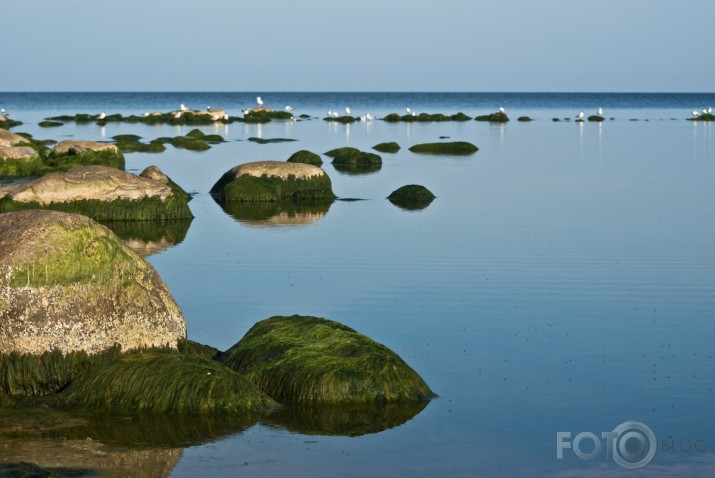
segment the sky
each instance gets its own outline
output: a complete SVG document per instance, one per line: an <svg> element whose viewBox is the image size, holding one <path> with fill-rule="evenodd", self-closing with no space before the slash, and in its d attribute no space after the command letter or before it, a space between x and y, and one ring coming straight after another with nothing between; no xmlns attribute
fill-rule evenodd
<svg viewBox="0 0 715 478"><path fill-rule="evenodd" d="M105 0L0 0L0 46L0 91L428 91L711 92L715 91L715 1L709 0L333 0Z"/></svg>

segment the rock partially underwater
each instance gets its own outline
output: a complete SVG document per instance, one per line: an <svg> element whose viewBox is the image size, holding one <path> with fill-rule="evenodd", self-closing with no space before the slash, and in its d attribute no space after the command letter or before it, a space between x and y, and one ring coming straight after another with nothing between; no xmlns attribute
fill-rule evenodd
<svg viewBox="0 0 715 478"><path fill-rule="evenodd" d="M238 343L219 356L219 360L249 379L275 400L285 403L376 403L430 400L434 395L422 378L391 350L346 326L323 318L296 315L288 317L277 316L256 323Z"/></svg>
<svg viewBox="0 0 715 478"><path fill-rule="evenodd" d="M60 211L82 213L97 220L108 221L131 220L155 220L188 219L193 217L187 204L191 197L163 174L157 175L158 168L150 166L140 177L115 168L100 166L82 166L66 172L49 174L32 182L12 184L0 187L0 212L33 209L51 209Z"/></svg>
<svg viewBox="0 0 715 478"><path fill-rule="evenodd" d="M60 170L65 171L77 166L92 165L102 165L120 169L124 169L125 165L125 161L121 152L117 146L109 143L77 140L66 140L58 143L51 151L46 161L48 166L56 170Z"/></svg>
<svg viewBox="0 0 715 478"><path fill-rule="evenodd" d="M176 348L177 341L186 337L186 326L180 309L154 269L142 258L126 246L108 229L84 216L51 211L34 210L0 214L0 335L0 355L7 371L11 363L22 364L21 356L38 357L36 368L51 368L37 371L35 378L29 370L18 370L6 393L45 393L55 385L64 386L60 381L69 371L60 362L80 358L64 354L92 355L106 353L118 346L124 351L156 347ZM49 352L60 354L59 363L41 362L38 358ZM7 388L9 377L5 376L2 385Z"/></svg>
<svg viewBox="0 0 715 478"><path fill-rule="evenodd" d="M476 121L491 122L504 123L509 121L509 119L505 112L499 111L486 115L480 115L475 118Z"/></svg>
<svg viewBox="0 0 715 478"><path fill-rule="evenodd" d="M372 147L375 151L386 153L393 153L391 154L397 153L400 149L399 143L393 142L383 142L385 143L380 143Z"/></svg>
<svg viewBox="0 0 715 478"><path fill-rule="evenodd" d="M478 151L478 148L474 145L468 142L454 141L456 142L447 142L425 143L415 145L409 148L411 152L416 153L438 155L451 155L455 156L464 155L470 155Z"/></svg>
<svg viewBox="0 0 715 478"><path fill-rule="evenodd" d="M281 201L306 202L331 201L335 199L330 179L321 168L310 164L276 161L259 161L237 166L228 171L215 183L210 192L221 205L232 202L277 202Z"/></svg>
<svg viewBox="0 0 715 478"><path fill-rule="evenodd" d="M329 151L323 154L329 157L333 158L332 164L338 172L350 174L365 174L375 172L380 170L382 165L382 158L376 154L362 151L356 148L350 147L341 147Z"/></svg>
<svg viewBox="0 0 715 478"><path fill-rule="evenodd" d="M407 185L399 188L391 193L387 199L394 204L404 209L413 210L424 209L437 197L425 187L420 185Z"/></svg>
<svg viewBox="0 0 715 478"><path fill-rule="evenodd" d="M286 161L290 162L309 164L319 166L323 164L321 157L317 154L307 150L299 150L291 155Z"/></svg>
<svg viewBox="0 0 715 478"><path fill-rule="evenodd" d="M383 121L390 122L433 122L458 121L458 122L471 120L471 118L460 112L452 115L447 115L439 113L435 114L430 114L426 113L401 115L394 113L389 114L383 118Z"/></svg>

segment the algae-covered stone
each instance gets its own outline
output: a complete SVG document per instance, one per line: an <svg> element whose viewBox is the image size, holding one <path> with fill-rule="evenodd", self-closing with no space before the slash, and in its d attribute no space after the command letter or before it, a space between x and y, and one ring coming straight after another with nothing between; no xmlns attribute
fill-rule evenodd
<svg viewBox="0 0 715 478"><path fill-rule="evenodd" d="M133 413L179 413L183 414L242 413L268 410L277 404L248 380L222 364L201 356L154 352L145 352L126 356L94 368L73 381L61 396L70 405L86 409Z"/></svg>
<svg viewBox="0 0 715 478"><path fill-rule="evenodd" d="M27 209L51 209L68 212L78 212L99 220L151 220L184 219L193 217L188 207L190 196L180 189L177 185L134 175L118 169L102 166L83 166L61 173L53 173L42 177L32 182L7 185L0 188L0 212Z"/></svg>
<svg viewBox="0 0 715 478"><path fill-rule="evenodd" d="M687 118L689 119L687 120L694 121L704 121L708 122L711 121L715 121L715 115L711 113L703 113L696 117Z"/></svg>
<svg viewBox="0 0 715 478"><path fill-rule="evenodd" d="M395 142L383 142L385 143L380 143L372 147L375 151L386 153L397 153L400 149L399 144Z"/></svg>
<svg viewBox="0 0 715 478"><path fill-rule="evenodd" d="M124 350L158 347L176 348L177 341L186 337L186 326L180 309L154 269L142 258L126 246L108 229L84 216L51 211L32 210L0 214L0 354L27 354L36 355L55 350L62 353L81 352L97 354L119 345Z"/></svg>
<svg viewBox="0 0 715 478"><path fill-rule="evenodd" d="M47 160L47 164L55 169L62 170L67 170L76 166L91 165L101 165L108 166L120 169L124 169L125 163L124 157L118 147L114 144L88 141L74 140L66 140L58 143L51 151Z"/></svg>
<svg viewBox="0 0 715 478"><path fill-rule="evenodd" d="M307 150L299 150L290 156L287 160L288 162L305 163L305 164L322 165L323 162L320 156L317 154Z"/></svg>
<svg viewBox="0 0 715 478"><path fill-rule="evenodd" d="M446 142L426 143L415 145L409 148L410 152L419 153L441 155L470 155L478 151L478 148L474 145L468 142L454 141L456 142Z"/></svg>
<svg viewBox="0 0 715 478"><path fill-rule="evenodd" d="M259 161L237 166L228 171L215 183L210 192L221 204L231 202L302 201L331 201L336 197L333 193L330 179L321 168L309 164L278 161Z"/></svg>
<svg viewBox="0 0 715 478"><path fill-rule="evenodd" d="M521 116L517 118L517 121L522 122L528 122L533 121L531 120L533 119L528 116Z"/></svg>
<svg viewBox="0 0 715 478"><path fill-rule="evenodd" d="M388 198L392 203L406 209L422 209L426 207L434 200L436 196L424 186L418 185L407 185L399 188L391 193Z"/></svg>
<svg viewBox="0 0 715 478"><path fill-rule="evenodd" d="M591 122L602 122L606 119L602 116L598 115L591 115L586 119Z"/></svg>
<svg viewBox="0 0 715 478"><path fill-rule="evenodd" d="M0 127L0 147L7 147L23 145L29 143L28 139L24 136L14 133Z"/></svg>
<svg viewBox="0 0 715 478"><path fill-rule="evenodd" d="M38 126L46 128L58 127L64 125L64 123L56 121L46 120L38 123Z"/></svg>
<svg viewBox="0 0 715 478"><path fill-rule="evenodd" d="M9 147L0 147L0 176L31 176L39 174L45 167L40 155L36 150L29 146L11 146Z"/></svg>
<svg viewBox="0 0 715 478"><path fill-rule="evenodd" d="M503 111L499 111L486 115L480 115L475 118L476 121L497 122L502 123L510 121L508 117Z"/></svg>
<svg viewBox="0 0 715 478"><path fill-rule="evenodd" d="M432 399L434 395L422 378L391 350L346 326L323 318L296 315L288 317L277 316L256 323L239 342L221 355L218 359L246 377L277 401L287 403L329 402L327 403L417 401Z"/></svg>
<svg viewBox="0 0 715 478"><path fill-rule="evenodd" d="M343 147L341 148L337 148L324 153L327 156L333 158L332 165L348 165L362 167L382 166L382 159L379 155L372 153L360 151L359 149L351 147Z"/></svg>

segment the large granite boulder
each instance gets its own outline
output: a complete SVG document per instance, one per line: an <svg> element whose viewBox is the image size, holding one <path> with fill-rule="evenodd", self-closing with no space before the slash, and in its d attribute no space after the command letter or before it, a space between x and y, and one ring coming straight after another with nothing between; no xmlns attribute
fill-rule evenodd
<svg viewBox="0 0 715 478"><path fill-rule="evenodd" d="M155 167L143 176L138 176L115 168L97 165L77 167L65 172L59 172L46 175L32 182L12 184L0 188L0 212L23 209L47 208L69 212L78 212L99 220L138 220L183 219L192 217L188 204L190 196L173 183Z"/></svg>
<svg viewBox="0 0 715 478"><path fill-rule="evenodd" d="M249 379L270 396L281 403L378 403L408 401L422 401L431 399L434 395L422 378L393 351L348 327L339 323L321 318L295 315L288 317L273 317L256 323L240 341L220 356L219 360Z"/></svg>
<svg viewBox="0 0 715 478"><path fill-rule="evenodd" d="M0 354L21 354L38 355L51 351L58 351L64 354L75 352L98 354L119 345L123 351L153 347L177 348L177 340L186 338L186 327L181 311L155 270L141 257L126 246L108 229L84 216L51 211L34 210L0 214Z"/></svg>
<svg viewBox="0 0 715 478"><path fill-rule="evenodd" d="M0 146L0 176L30 176L35 174L42 169L44 165L42 159L37 151L29 146L10 146L4 147Z"/></svg>
<svg viewBox="0 0 715 478"><path fill-rule="evenodd" d="M9 131L0 127L0 147L7 147L20 145L29 143L28 139L25 137Z"/></svg>
<svg viewBox="0 0 715 478"><path fill-rule="evenodd" d="M322 169L311 164L276 161L261 161L239 165L226 172L215 184L209 192L222 204L230 202L309 201L331 201L336 197L333 193L330 179Z"/></svg>
<svg viewBox="0 0 715 478"><path fill-rule="evenodd" d="M115 144L80 140L67 140L57 143L50 153L47 159L47 163L51 168L66 170L76 166L97 164L122 169L125 167L125 160L119 148Z"/></svg>

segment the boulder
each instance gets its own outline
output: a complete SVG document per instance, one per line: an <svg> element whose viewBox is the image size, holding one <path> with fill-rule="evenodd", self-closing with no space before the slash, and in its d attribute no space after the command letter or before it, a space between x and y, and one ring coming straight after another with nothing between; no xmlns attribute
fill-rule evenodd
<svg viewBox="0 0 715 478"><path fill-rule="evenodd" d="M436 196L424 186L418 185L407 185L399 188L391 193L388 198L392 203L402 208L411 210L418 209L422 209L426 207L434 200Z"/></svg>
<svg viewBox="0 0 715 478"><path fill-rule="evenodd" d="M27 183L21 183L0 187L0 211L35 208L47 208L72 212L80 212L99 220L143 220L192 218L187 202L191 198L173 183L135 175L115 168L100 166L83 166L74 168L66 172L52 173ZM146 174L157 177L160 172L157 168Z"/></svg>
<svg viewBox="0 0 715 478"><path fill-rule="evenodd" d="M375 145L371 148L379 152L388 153L397 153L400 149L399 143L394 142L386 142Z"/></svg>
<svg viewBox="0 0 715 478"><path fill-rule="evenodd" d="M289 162L301 163L317 165L322 165L323 161L319 155L307 150L300 150L290 156L287 160Z"/></svg>
<svg viewBox="0 0 715 478"><path fill-rule="evenodd" d="M508 117L502 110L497 112L486 115L481 115L476 117L475 120L478 121L494 122L503 123L510 121Z"/></svg>
<svg viewBox="0 0 715 478"><path fill-rule="evenodd" d="M218 359L253 382L271 397L281 403L378 403L408 401L422 401L431 399L434 395L422 378L395 353L386 347L342 324L321 318L295 315L288 317L277 316L256 323L241 340L227 351L220 355Z"/></svg>
<svg viewBox="0 0 715 478"><path fill-rule="evenodd" d="M40 155L36 150L28 146L12 146L8 147L0 147L0 176L32 176L37 174L44 169L44 164Z"/></svg>
<svg viewBox="0 0 715 478"><path fill-rule="evenodd" d="M462 142L457 141L453 142L446 142L426 143L415 145L409 148L410 152L418 153L440 155L470 155L478 151L478 148L474 145L468 142Z"/></svg>
<svg viewBox="0 0 715 478"><path fill-rule="evenodd" d="M110 230L84 216L51 211L32 210L0 214L0 339L0 354L27 354L36 356L47 352L99 354L118 345L124 351L155 347L177 348L177 341L186 337L186 327L181 311L155 270L141 257L122 243Z"/></svg>
<svg viewBox="0 0 715 478"><path fill-rule="evenodd" d="M333 193L330 179L321 168L310 164L276 161L259 161L237 166L228 171L215 183L210 192L222 204L227 202L302 201L331 201L336 197Z"/></svg>
<svg viewBox="0 0 715 478"><path fill-rule="evenodd" d="M124 158L119 148L115 145L110 143L76 140L67 140L57 143L48 156L47 164L56 169L67 170L76 166L98 164L123 169L125 164Z"/></svg>
<svg viewBox="0 0 715 478"><path fill-rule="evenodd" d="M15 133L13 133L5 129L0 128L0 147L6 147L15 146L23 144L28 144L29 140L25 137Z"/></svg>

